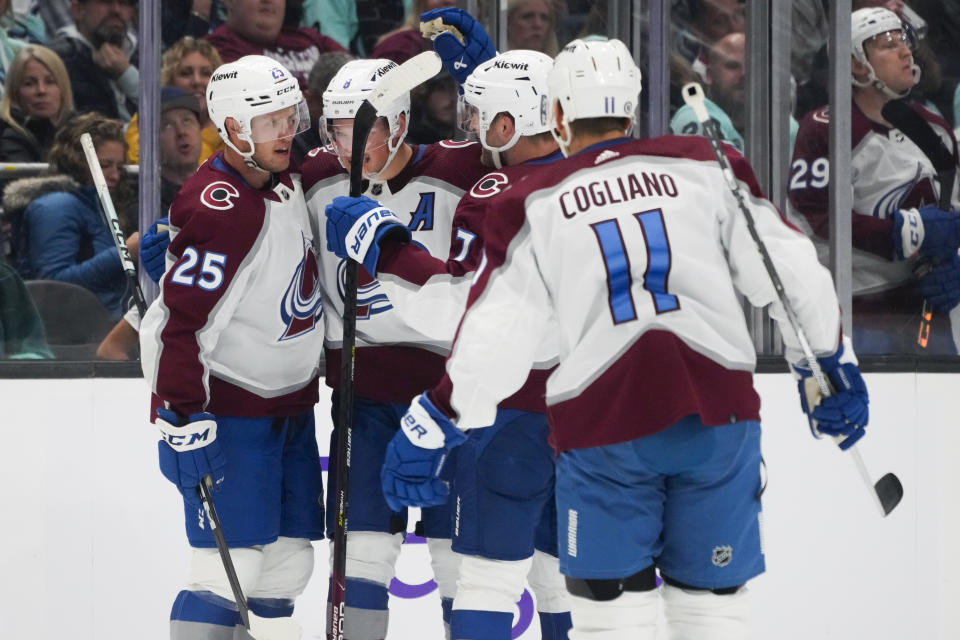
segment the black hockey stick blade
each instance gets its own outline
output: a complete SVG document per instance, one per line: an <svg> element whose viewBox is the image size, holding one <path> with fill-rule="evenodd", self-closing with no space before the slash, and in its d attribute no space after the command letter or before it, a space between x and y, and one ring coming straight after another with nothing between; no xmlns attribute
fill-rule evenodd
<svg viewBox="0 0 960 640"><path fill-rule="evenodd" d="M884 516L889 515L892 511L900 502L903 496L903 487L898 477L892 473L887 473L875 483L874 488L883 510Z"/></svg>

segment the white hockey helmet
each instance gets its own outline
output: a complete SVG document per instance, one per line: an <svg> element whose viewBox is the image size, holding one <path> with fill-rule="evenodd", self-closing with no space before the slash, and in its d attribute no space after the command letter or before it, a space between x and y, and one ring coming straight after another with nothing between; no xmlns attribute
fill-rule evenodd
<svg viewBox="0 0 960 640"><path fill-rule="evenodd" d="M858 9L852 14L851 23L851 35L852 55L857 61L866 66L869 78L865 81L859 81L852 76L852 83L856 86L863 87L874 86L890 98L901 98L909 94L910 88L900 92L892 90L876 76L874 68L867 59L865 48L866 42L878 36L898 31L905 42L912 51L915 44L912 31L906 28L901 20L893 11L880 7ZM918 65L914 62L912 66L914 78L914 85L919 82L921 71Z"/></svg>
<svg viewBox="0 0 960 640"><path fill-rule="evenodd" d="M207 87L207 107L209 115L225 144L241 155L248 166L260 168L253 159L255 143L293 136L309 128L310 124L309 113L297 80L281 63L263 55L250 55L222 65L213 72ZM248 152L241 151L230 141L225 124L227 117L236 120L241 130L237 137L251 146ZM272 114L292 107L292 111L280 119Z"/></svg>
<svg viewBox="0 0 960 640"><path fill-rule="evenodd" d="M561 106L563 111L562 121L564 125L579 119L609 117L627 118L631 122L627 130L635 124L637 106L642 85L640 71L627 47L619 40L586 40L576 39L566 45L556 58L548 79L550 107L551 130L563 153L567 156L567 145L571 142L569 129L564 140L553 127L553 119L557 103Z"/></svg>
<svg viewBox="0 0 960 640"><path fill-rule="evenodd" d="M476 133L482 146L493 152L494 165L501 167L500 152L513 147L521 136L530 136L549 131L547 77L553 66L553 59L541 52L519 49L502 53L478 66L468 77L462 86L463 92L458 103L458 126L467 133ZM494 119L501 113L507 113L513 118L515 129L513 137L502 146L494 147L487 142L487 132Z"/></svg>
<svg viewBox="0 0 960 640"><path fill-rule="evenodd" d="M398 66L395 62L385 59L363 59L346 62L332 79L323 94L323 114L320 120L320 133L325 145L334 145L340 152L350 153L352 146L352 135L338 135L331 121L342 119L353 119L362 103L377 87L380 80L388 71ZM406 92L387 107L378 111L380 117L385 117L390 132L386 143L390 152L384 168L390 164L408 132L410 113L410 92ZM404 114L407 124L400 128L400 114Z"/></svg>

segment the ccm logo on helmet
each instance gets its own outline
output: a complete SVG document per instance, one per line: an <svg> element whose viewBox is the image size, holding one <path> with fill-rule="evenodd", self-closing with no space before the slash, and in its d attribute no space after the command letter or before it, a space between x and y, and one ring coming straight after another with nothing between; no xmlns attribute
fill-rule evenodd
<svg viewBox="0 0 960 640"><path fill-rule="evenodd" d="M498 172L493 172L480 179L471 189L470 194L475 197L480 198L485 198L490 197L502 191L501 185L507 184L508 179L505 174Z"/></svg>
<svg viewBox="0 0 960 640"><path fill-rule="evenodd" d="M240 196L239 192L236 187L229 183L221 181L217 181L210 184L204 189L200 196L201 202L206 206L212 209L219 210L227 210L233 208L234 204L233 200Z"/></svg>

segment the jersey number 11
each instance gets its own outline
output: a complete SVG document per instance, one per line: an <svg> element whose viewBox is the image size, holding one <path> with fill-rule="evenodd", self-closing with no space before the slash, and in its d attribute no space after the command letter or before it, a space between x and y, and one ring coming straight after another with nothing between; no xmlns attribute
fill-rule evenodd
<svg viewBox="0 0 960 640"><path fill-rule="evenodd" d="M590 225L596 235L607 274L609 304L614 324L619 324L637 319L637 313L631 291L632 278L629 260L618 219L609 219ZM657 314L679 309L679 302L676 296L667 292L667 284L671 263L670 249L661 209L656 209L634 214L643 234L647 258L647 265L643 280L643 287L650 293Z"/></svg>

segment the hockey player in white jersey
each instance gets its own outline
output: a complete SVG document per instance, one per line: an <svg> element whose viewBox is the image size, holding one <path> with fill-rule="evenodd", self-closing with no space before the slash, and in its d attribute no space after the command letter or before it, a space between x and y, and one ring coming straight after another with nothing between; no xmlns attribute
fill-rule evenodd
<svg viewBox="0 0 960 640"><path fill-rule="evenodd" d="M621 638L653 640L661 595L671 633L689 640L723 640L747 637L744 583L764 570L759 527L761 482L759 399L751 380L756 358L738 300L738 292L785 324L784 314L745 221L704 138L675 136L636 141L625 137L639 97L640 73L623 43L576 41L560 52L549 77L552 128L567 159L525 179L498 198L498 224L484 229L484 263L477 273L442 382L413 401L388 449L384 474L385 490L405 505L428 503L446 490L437 475L447 454L468 436L464 432L494 423L496 404L522 386L553 313L561 363L547 381L546 400L552 441L557 450L557 497L560 561L572 598L573 640ZM800 397L819 432L840 436L844 448L862 438L867 419L867 394L850 345L842 338L838 305L829 273L819 264L809 239L787 224L763 196L746 160L728 147L728 158L807 337L838 393L821 401ZM783 329L789 361L803 360L788 324ZM795 364L801 391L810 372ZM665 582L661 593L656 589L656 569Z"/></svg>
<svg viewBox="0 0 960 640"><path fill-rule="evenodd" d="M351 495L347 538L345 640L380 640L386 636L388 624L388 589L407 526L407 509L391 510L380 492L379 474L387 444L396 431L399 418L418 387L431 386L440 379L450 340L429 338L401 321L380 283L368 273L374 269L360 268L359 273L356 357L354 377L355 400L350 472ZM360 105L395 63L382 59L350 61L339 71L323 94L324 112L320 127L328 146L310 152L301 169L315 233L324 247L328 243L322 210L335 198L349 194L349 170L352 153L364 153L364 194L380 199L399 215L404 225L398 230L437 257L445 259L450 250L453 213L460 198L484 172L478 144L446 141L425 146L404 143L410 112L409 94L385 110L372 128L365 150L352 150L353 117ZM326 328L326 384L338 390L342 339L344 261L328 251L321 252L321 289L324 293ZM457 559L450 550L450 505L423 509L419 532L426 537L442 601L444 619L448 619L456 583ZM331 469L336 468L337 429L331 436ZM335 508L328 504L328 531L333 532ZM338 420L338 392L334 392L333 420ZM334 496L337 488L331 485L328 496Z"/></svg>
<svg viewBox="0 0 960 640"><path fill-rule="evenodd" d="M898 15L884 8L875 7L854 11L851 26L852 62L851 145L853 276L853 305L854 339L858 353L913 353L916 348L924 297L931 303L935 314L926 353L956 353L947 313L960 303L960 213L960 189L956 183L944 184L926 151L883 117L884 105L907 96L920 77L911 50L911 40ZM823 108L809 113L801 123L793 156L789 195L794 222L817 239L823 260L827 260L825 239L829 236L829 109ZM943 143L956 169L958 146L948 122L919 103L909 103L909 114ZM920 262L938 266L918 279L915 275Z"/></svg>
<svg viewBox="0 0 960 640"><path fill-rule="evenodd" d="M208 160L184 186L170 208L170 242L159 296L144 317L140 332L144 375L152 390L151 420L160 428L159 454L161 471L182 492L187 537L193 551L186 588L177 595L171 614L171 638L178 640L224 640L247 637L197 492L197 485L209 476L225 535L250 612L267 619L291 616L295 598L304 590L314 565L312 541L323 537L322 476L314 426L314 406L318 398L318 365L322 350L323 326L317 255L299 176L288 171L293 135L309 127L309 117L296 78L278 62L263 56L248 56L218 68L211 77L207 100L208 111L227 147Z"/></svg>
<svg viewBox="0 0 960 640"><path fill-rule="evenodd" d="M547 361L538 363L521 389L498 405L496 421L489 429L475 431L457 452L456 469L448 501L456 505L453 550L463 555L450 625L451 637L460 640L510 640L515 606L528 580L536 598L543 640L565 640L570 625L569 600L558 566L554 480L554 454L548 442L548 428L543 401L544 386L555 352L547 347ZM451 342L464 309L471 280L482 260L485 226L496 224L498 197L507 189L562 157L549 131L546 108L547 76L554 60L536 51L512 50L480 64L465 81L459 109L461 128L477 136L497 170L482 176L459 203L454 219L450 254L444 261L416 245L389 238L379 243L377 260L355 253L349 256L369 266L392 302L396 315L426 336ZM340 197L327 207L328 235L341 257L349 257L346 249L368 213L382 206L373 199ZM404 506L388 491L386 501L399 511ZM438 15L460 17L458 9L443 9Z"/></svg>

